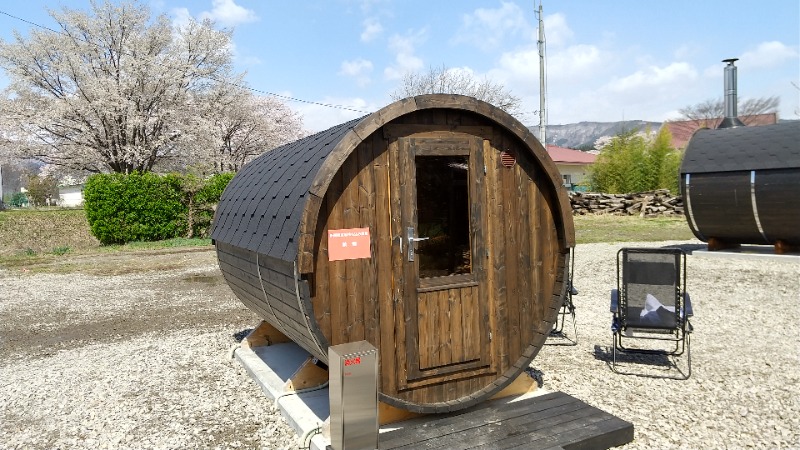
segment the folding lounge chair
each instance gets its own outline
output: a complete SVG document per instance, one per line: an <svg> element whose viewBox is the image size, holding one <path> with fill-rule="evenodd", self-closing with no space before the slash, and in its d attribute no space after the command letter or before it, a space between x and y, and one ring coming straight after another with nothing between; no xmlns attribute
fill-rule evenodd
<svg viewBox="0 0 800 450"><path fill-rule="evenodd" d="M578 290L573 286L574 262L574 248L570 248L570 269L566 293L557 317L550 334L551 337L565 338L569 343L563 343L560 345L577 345L577 331L575 311L576 309L572 297L578 294ZM571 316L574 334L574 338L570 338L564 331L565 320L567 316Z"/></svg>
<svg viewBox="0 0 800 450"><path fill-rule="evenodd" d="M617 253L617 288L611 291L611 300L613 347L612 370L616 371L617 351L679 356L685 352L688 369L682 378L687 380L691 374L690 334L693 329L689 320L693 313L690 297L686 290L686 255L679 249L624 248Z"/></svg>

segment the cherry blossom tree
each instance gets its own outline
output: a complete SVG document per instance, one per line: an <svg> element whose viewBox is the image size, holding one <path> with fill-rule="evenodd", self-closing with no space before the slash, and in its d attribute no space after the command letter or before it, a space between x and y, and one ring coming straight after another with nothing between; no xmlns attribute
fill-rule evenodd
<svg viewBox="0 0 800 450"><path fill-rule="evenodd" d="M206 146L211 153L204 160L210 172L217 173L239 170L242 166L259 155L278 146L295 140L304 136L301 116L275 97L265 97L255 96L243 91L228 91L209 104L213 107L205 114L212 132L209 135L210 141Z"/></svg>
<svg viewBox="0 0 800 450"><path fill-rule="evenodd" d="M1 144L19 158L32 158L69 169L93 172L144 172L163 167L171 168L219 154L224 145L208 148L211 143L227 142L218 123L226 121L218 115L203 117L215 110L212 102L221 98L241 100L241 106L253 103L243 85L243 75L232 70L231 32L217 30L211 21L192 21L176 27L163 15L151 19L150 9L135 1L93 2L88 12L65 8L48 12L58 25L58 29L32 29L27 38L16 32L14 42L0 42L0 66L4 68L11 83L0 102L4 132ZM238 139L226 138L238 152L239 134L233 133ZM291 113L288 108L275 106L274 114ZM251 127L250 132L257 135L267 126L261 123L261 128ZM293 124L300 120L295 114L287 114ZM261 114L260 119L276 120L276 116Z"/></svg>

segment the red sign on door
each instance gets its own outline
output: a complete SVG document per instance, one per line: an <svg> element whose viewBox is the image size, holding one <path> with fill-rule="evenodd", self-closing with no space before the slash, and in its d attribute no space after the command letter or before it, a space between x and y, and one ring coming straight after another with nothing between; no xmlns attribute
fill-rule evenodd
<svg viewBox="0 0 800 450"><path fill-rule="evenodd" d="M370 257L370 239L369 228L354 228L350 229L329 230L328 235L328 247L329 261L368 258Z"/></svg>

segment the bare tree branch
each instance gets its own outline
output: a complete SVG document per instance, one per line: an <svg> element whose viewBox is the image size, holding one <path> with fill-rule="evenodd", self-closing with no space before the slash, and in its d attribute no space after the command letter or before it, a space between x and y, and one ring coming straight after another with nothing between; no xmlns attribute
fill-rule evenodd
<svg viewBox="0 0 800 450"><path fill-rule="evenodd" d="M708 99L696 104L687 106L678 110L682 117L687 120L704 121L713 121L723 117L725 111L723 98L717 99ZM739 116L749 116L753 115L773 113L778 111L780 100L777 96L753 98L740 101L737 107Z"/></svg>
<svg viewBox="0 0 800 450"><path fill-rule="evenodd" d="M451 69L444 66L438 67L431 67L428 72L422 73L411 72L404 75L400 87L390 94L392 99L396 100L417 95L438 93L467 95L487 102L502 109L512 115L519 115L521 111L521 99L514 95L503 86L488 79L476 80L472 72L462 69Z"/></svg>

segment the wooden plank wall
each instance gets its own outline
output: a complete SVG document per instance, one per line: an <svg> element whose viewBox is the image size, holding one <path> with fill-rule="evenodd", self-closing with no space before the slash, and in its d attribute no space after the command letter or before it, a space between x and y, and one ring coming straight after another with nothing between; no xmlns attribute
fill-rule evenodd
<svg viewBox="0 0 800 450"><path fill-rule="evenodd" d="M317 223L315 261L315 270L310 280L314 318L323 335L327 337L329 346L366 339L381 350L381 313L391 316L391 312L378 298L390 298L391 286L391 235L389 228L388 200L386 186L388 182L388 155L382 140L376 135L376 139L369 139L361 143L344 163L341 169L335 176L324 198ZM371 258L329 262L327 234L329 230L370 227Z"/></svg>
<svg viewBox="0 0 800 450"><path fill-rule="evenodd" d="M216 247L220 268L228 284L240 300L251 310L258 314L294 341L319 358L326 361L326 356L319 348L307 326L304 313L300 308L296 291L292 264L290 263L263 255L258 255L252 251L217 241Z"/></svg>
<svg viewBox="0 0 800 450"><path fill-rule="evenodd" d="M488 245L490 260L487 276L491 293L492 328L496 330L492 344L499 371L503 373L517 363L531 343L542 342L552 324L554 310L559 287L556 282L559 272L563 269L564 259L559 257L559 245L554 210L556 203L547 189L547 180L542 169L516 140L501 132L496 132L491 141L491 149L486 151L487 180L489 215ZM500 160L501 150L515 155L516 165L507 169Z"/></svg>

